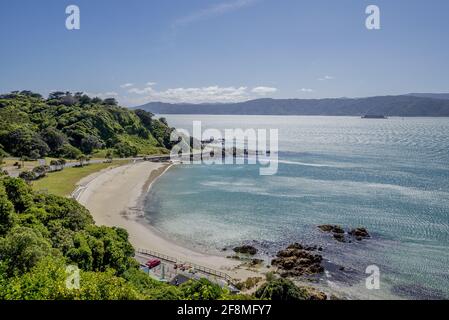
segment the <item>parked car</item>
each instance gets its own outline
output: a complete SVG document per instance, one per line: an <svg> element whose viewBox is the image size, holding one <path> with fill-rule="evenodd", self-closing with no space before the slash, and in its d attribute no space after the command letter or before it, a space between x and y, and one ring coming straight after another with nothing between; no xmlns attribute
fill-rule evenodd
<svg viewBox="0 0 449 320"><path fill-rule="evenodd" d="M154 268L160 265L161 263L162 262L158 259L153 259L148 261L147 260L146 266L150 267L148 268L150 269Z"/></svg>

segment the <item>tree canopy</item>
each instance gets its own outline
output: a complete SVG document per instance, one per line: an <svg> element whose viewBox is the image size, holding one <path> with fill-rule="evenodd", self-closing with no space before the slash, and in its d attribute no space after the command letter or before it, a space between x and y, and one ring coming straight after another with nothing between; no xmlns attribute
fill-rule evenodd
<svg viewBox="0 0 449 320"><path fill-rule="evenodd" d="M191 281L179 287L156 281L140 270L137 262L134 258L134 249L128 240L128 233L125 229L96 226L88 210L74 200L46 194L36 194L22 179L7 177L0 177L0 299L93 299L97 300L126 299L157 299L170 300L191 299L200 300L229 298L229 292L205 279L198 281ZM66 269L70 264L80 268L80 286L76 289L69 289L66 284L67 276Z"/></svg>
<svg viewBox="0 0 449 320"><path fill-rule="evenodd" d="M7 153L11 155L20 157L24 156L34 159L49 156L76 159L81 153L91 154L97 150L106 149L113 149L117 156L125 157L143 154L167 153L171 147L170 134L174 129L169 127L165 119L155 119L153 114L142 110L134 111L118 106L116 99L107 99L91 98L80 92L73 94L69 92L52 92L46 100L41 95L26 91L0 95L0 155Z"/></svg>

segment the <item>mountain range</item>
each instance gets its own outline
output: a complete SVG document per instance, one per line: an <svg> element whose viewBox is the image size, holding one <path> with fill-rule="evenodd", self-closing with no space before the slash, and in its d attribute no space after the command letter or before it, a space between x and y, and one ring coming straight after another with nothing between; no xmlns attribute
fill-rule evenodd
<svg viewBox="0 0 449 320"><path fill-rule="evenodd" d="M380 96L361 98L339 98L317 99L276 99L266 98L233 103L209 103L199 104L152 102L133 109L142 109L157 114L199 114L222 115L310 115L333 116L361 116L369 114L378 115L408 117L449 117L449 94L413 93L412 94L392 96Z"/></svg>

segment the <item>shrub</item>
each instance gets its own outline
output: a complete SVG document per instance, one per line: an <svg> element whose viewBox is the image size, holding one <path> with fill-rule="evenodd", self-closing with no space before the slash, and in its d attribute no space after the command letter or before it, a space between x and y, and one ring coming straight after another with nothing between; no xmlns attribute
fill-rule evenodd
<svg viewBox="0 0 449 320"><path fill-rule="evenodd" d="M82 153L79 149L69 144L65 144L56 152L59 157L61 157L69 159L76 159L83 154Z"/></svg>
<svg viewBox="0 0 449 320"><path fill-rule="evenodd" d="M25 211L33 205L33 196L32 191L30 186L25 183L25 181L20 179L8 177L2 180L2 181L6 194L8 198L13 204L16 212L20 213Z"/></svg>
<svg viewBox="0 0 449 320"><path fill-rule="evenodd" d="M28 182L33 181L37 179L37 176L34 172L30 171L24 171L19 174L19 176L20 178Z"/></svg>
<svg viewBox="0 0 449 320"><path fill-rule="evenodd" d="M50 255L51 247L50 243L37 231L33 229L25 227L16 227L7 234L5 238L0 239L0 255L7 265L6 274L13 275L21 274L28 271L46 256Z"/></svg>
<svg viewBox="0 0 449 320"><path fill-rule="evenodd" d="M14 207L12 203L10 202L8 198L5 190L3 186L1 184L0 187L0 236L1 236L7 233L12 227L14 223Z"/></svg>
<svg viewBox="0 0 449 320"><path fill-rule="evenodd" d="M38 178L45 176L50 169L50 167L45 165L41 166L34 167L32 170L32 173L34 173L37 179Z"/></svg>
<svg viewBox="0 0 449 320"><path fill-rule="evenodd" d="M267 282L258 289L255 294L255 297L260 299L279 300L324 300L326 299L326 295L311 288L307 287L299 287L295 285L292 281L284 278L272 280Z"/></svg>
<svg viewBox="0 0 449 320"><path fill-rule="evenodd" d="M191 280L183 284L179 287L184 298L190 300L217 300L222 296L224 292L221 287L217 284L213 283L206 279L203 278L197 281Z"/></svg>
<svg viewBox="0 0 449 320"><path fill-rule="evenodd" d="M128 143L124 142L120 142L115 145L115 153L121 158L123 158L137 156L138 152L138 149L134 146L132 146Z"/></svg>

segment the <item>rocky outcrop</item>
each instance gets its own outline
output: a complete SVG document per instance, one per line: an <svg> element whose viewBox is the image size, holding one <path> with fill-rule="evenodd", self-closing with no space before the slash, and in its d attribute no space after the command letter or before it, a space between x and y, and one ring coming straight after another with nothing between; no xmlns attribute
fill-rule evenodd
<svg viewBox="0 0 449 320"><path fill-rule="evenodd" d="M334 239L340 242L352 242L352 238L357 239L355 240L360 241L367 238L371 238L366 228L362 227L351 229L346 235L345 231L341 226L335 225L321 225L317 227L322 231L328 233L332 233Z"/></svg>
<svg viewBox="0 0 449 320"><path fill-rule="evenodd" d="M272 260L271 264L278 267L282 277L310 275L318 274L324 272L324 268L321 266L322 256L315 253L316 247L304 247L300 244L296 243L289 246L285 249L278 252L276 258Z"/></svg>
<svg viewBox="0 0 449 320"><path fill-rule="evenodd" d="M242 245L244 246L239 246L234 248L233 251L237 253L252 255L253 255L257 254L258 250L254 247L250 245Z"/></svg>
<svg viewBox="0 0 449 320"><path fill-rule="evenodd" d="M348 234L352 236L358 241L360 241L367 238L370 238L370 234L368 233L367 229L363 227L358 227L360 228L355 228L348 232Z"/></svg>
<svg viewBox="0 0 449 320"><path fill-rule="evenodd" d="M327 300L328 297L327 297L326 293L323 292L316 289L312 287L303 287L306 293L307 300L315 300L322 301Z"/></svg>
<svg viewBox="0 0 449 320"><path fill-rule="evenodd" d="M332 233L335 240L339 241L340 242L346 242L345 232L343 228L341 226L335 225L321 225L317 227L322 231L328 233Z"/></svg>
<svg viewBox="0 0 449 320"><path fill-rule="evenodd" d="M341 226L337 225L330 225L326 224L328 225L321 225L317 227L324 232L328 232L336 234L344 234L345 232L343 228Z"/></svg>
<svg viewBox="0 0 449 320"><path fill-rule="evenodd" d="M339 242L346 242L346 238L344 233L334 233L333 235L334 239L338 241Z"/></svg>

